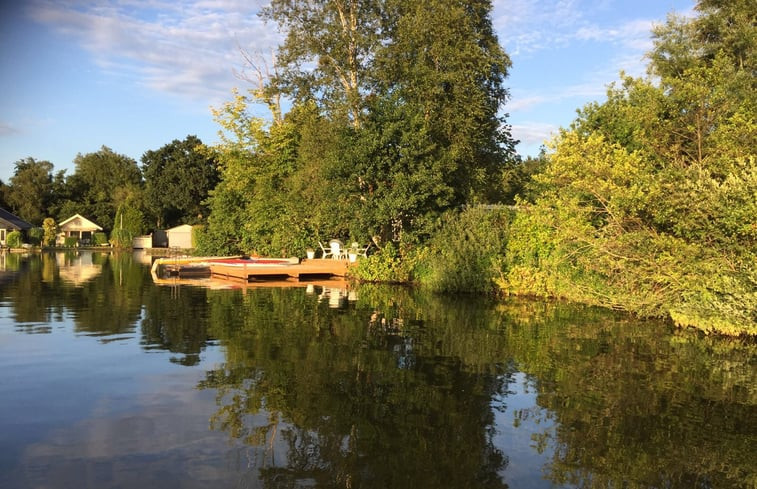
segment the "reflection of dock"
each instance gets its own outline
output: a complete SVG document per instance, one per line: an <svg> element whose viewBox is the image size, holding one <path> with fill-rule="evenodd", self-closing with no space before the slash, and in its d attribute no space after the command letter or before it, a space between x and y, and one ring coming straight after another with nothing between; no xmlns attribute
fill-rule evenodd
<svg viewBox="0 0 757 489"><path fill-rule="evenodd" d="M325 277L343 277L347 275L349 264L348 260L318 259L310 259L297 262L287 262L266 264L250 263L230 263L208 262L212 277L241 280L247 282L262 280L269 281L273 279L300 279L304 280Z"/></svg>

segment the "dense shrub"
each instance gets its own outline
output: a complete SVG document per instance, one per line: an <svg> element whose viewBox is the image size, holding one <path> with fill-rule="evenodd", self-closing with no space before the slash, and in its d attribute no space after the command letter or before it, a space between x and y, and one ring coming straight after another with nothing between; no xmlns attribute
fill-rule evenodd
<svg viewBox="0 0 757 489"><path fill-rule="evenodd" d="M54 219L48 216L43 222L43 236L42 240L44 245L49 246L54 246L56 242L57 226Z"/></svg>
<svg viewBox="0 0 757 489"><path fill-rule="evenodd" d="M444 216L439 231L430 239L428 255L419 267L425 271L422 275L422 283L437 292L459 292L463 293L492 292L497 289L496 280L501 277L508 237L508 232L512 211L503 207L499 208L475 207L461 212L451 212Z"/></svg>
<svg viewBox="0 0 757 489"><path fill-rule="evenodd" d="M108 242L107 235L103 232L97 232L93 234L93 243L95 246L99 246L106 245Z"/></svg>
<svg viewBox="0 0 757 489"><path fill-rule="evenodd" d="M6 243L8 247L13 248L17 248L21 247L22 243L22 236L21 232L17 231L11 231L6 237Z"/></svg>
<svg viewBox="0 0 757 489"><path fill-rule="evenodd" d="M64 246L67 247L75 247L79 246L79 238L78 238L74 236L69 236L64 239Z"/></svg>
<svg viewBox="0 0 757 489"><path fill-rule="evenodd" d="M131 230L125 228L121 229L115 229L111 232L111 236L110 241L112 246L120 248L127 248L132 246L132 242L134 234Z"/></svg>
<svg viewBox="0 0 757 489"><path fill-rule="evenodd" d="M400 248L390 241L375 253L366 258L359 261L357 266L351 272L354 277L360 280L370 282L382 282L391 283L410 282L412 279L412 273L413 265L416 261L413 257L414 253L408 252L403 256L400 252Z"/></svg>
<svg viewBox="0 0 757 489"><path fill-rule="evenodd" d="M33 227L27 231L27 238L29 243L38 247L41 243L44 235L44 230L40 227Z"/></svg>

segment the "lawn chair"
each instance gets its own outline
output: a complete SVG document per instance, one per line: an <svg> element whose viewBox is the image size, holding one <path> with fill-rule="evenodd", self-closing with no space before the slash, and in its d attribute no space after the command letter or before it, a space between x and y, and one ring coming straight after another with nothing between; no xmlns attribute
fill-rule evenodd
<svg viewBox="0 0 757 489"><path fill-rule="evenodd" d="M361 245L357 242L353 242L351 246L351 250L355 250L356 254L359 256L367 257L367 252L371 245L371 243L367 243L369 244L363 246Z"/></svg>
<svg viewBox="0 0 757 489"><path fill-rule="evenodd" d="M332 255L332 251L331 247L324 247L323 242L322 244L319 240L319 245L323 253L322 258L327 258Z"/></svg>

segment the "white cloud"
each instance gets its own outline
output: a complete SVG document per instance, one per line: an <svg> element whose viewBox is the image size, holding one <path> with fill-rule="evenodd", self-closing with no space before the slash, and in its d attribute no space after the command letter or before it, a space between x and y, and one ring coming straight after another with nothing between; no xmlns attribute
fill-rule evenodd
<svg viewBox="0 0 757 489"><path fill-rule="evenodd" d="M512 131L513 137L523 145L529 146L540 145L548 140L557 133L559 127L553 124L537 122L527 122L519 124L512 124Z"/></svg>
<svg viewBox="0 0 757 489"><path fill-rule="evenodd" d="M73 1L41 0L32 5L31 12L35 20L76 39L80 46L90 52L99 66L111 74L135 79L150 89L198 99L222 100L227 97L231 88L241 83L234 78L233 71L243 63L238 50L240 46L250 51L270 52L271 47L277 45L280 37L274 26L265 26L257 13L264 2L260 0L244 1L227 0L221 1L106 0L90 3Z"/></svg>

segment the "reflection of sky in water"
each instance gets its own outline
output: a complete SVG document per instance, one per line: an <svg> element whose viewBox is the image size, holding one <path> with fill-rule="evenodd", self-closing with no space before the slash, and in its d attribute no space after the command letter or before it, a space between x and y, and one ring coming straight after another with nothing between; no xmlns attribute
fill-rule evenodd
<svg viewBox="0 0 757 489"><path fill-rule="evenodd" d="M196 389L206 372L224 362L222 347L210 346L203 351L200 364L190 368L169 362L170 352L144 353L137 334L113 336L113 341L102 341L103 337L72 335L73 325L65 322L51 323L49 335L18 334L12 321L2 319L0 323L0 369L8 374L2 380L3 401L0 405L2 424L0 467L5 475L1 487L40 487L54 480L55 487L204 487L244 480L255 487L261 466L286 466L287 448L281 437L290 427L281 421L273 445L260 447L246 446L223 431L210 429L209 419L217 410L215 389ZM533 430L542 431L548 427L535 423L544 413L533 416L517 415L526 412L534 413L535 395L523 374L516 374L507 396L492 401L493 408L504 406L502 411L495 410L495 434L493 442L510 460L501 476L513 487L551 487L548 482L536 485L533 475L542 471L548 453L537 455L529 438ZM265 426L268 422L266 412L245 418L246 426ZM412 346L402 343L404 353L412 353ZM514 416L521 418L519 427L514 426Z"/></svg>
<svg viewBox="0 0 757 489"><path fill-rule="evenodd" d="M495 415L494 420L496 432L492 443L508 457L508 463L504 472L499 475L512 488L524 488L539 489L556 487L550 481L535 477L536 474L542 474L547 463L552 457L553 447L548 445L540 455L536 448L536 443L531 436L535 433L552 432L554 424L548 417L548 413L536 404L537 391L531 380L524 373L518 372L513 375L513 382L508 385L508 396L495 398L492 403Z"/></svg>
<svg viewBox="0 0 757 489"><path fill-rule="evenodd" d="M14 332L18 325L6 319L8 311L2 311L0 318L0 369L4 374L0 381L0 475L0 487L102 487L117 486L167 487L164 482L203 481L228 478L228 460L214 460L220 457L236 459L225 433L208 430L208 419L216 408L213 392L194 389L206 369L222 361L223 356L217 347L206 348L199 368L189 368L168 362L169 352L145 355L136 336L121 336L114 341L103 342L101 338L71 335L73 325L65 323L50 323L49 334L19 334Z"/></svg>

